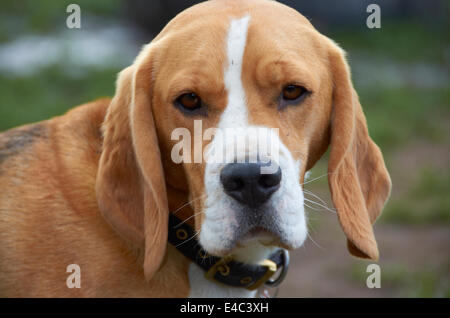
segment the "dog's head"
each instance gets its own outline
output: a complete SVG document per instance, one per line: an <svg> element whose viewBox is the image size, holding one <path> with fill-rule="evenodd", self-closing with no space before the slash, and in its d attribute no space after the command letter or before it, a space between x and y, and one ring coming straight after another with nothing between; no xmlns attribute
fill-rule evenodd
<svg viewBox="0 0 450 318"><path fill-rule="evenodd" d="M186 10L173 19L154 40L143 49L134 64L120 73L116 94L109 108L104 124L104 141L97 181L97 195L101 213L122 236L136 243L145 245L144 273L149 277L158 269L165 253L169 212L167 192L169 188L189 199L200 244L211 254L219 256L234 254L239 260L251 262L266 257L277 245L291 249L302 245L307 234L302 185L305 174L330 146L328 177L333 201L351 253L357 256L378 259L378 250L371 225L380 213L390 193L390 180L380 151L369 137L364 115L351 81L349 69L342 50L332 41L316 31L308 21L296 11L274 1L252 0L248 1L209 1Z"/></svg>

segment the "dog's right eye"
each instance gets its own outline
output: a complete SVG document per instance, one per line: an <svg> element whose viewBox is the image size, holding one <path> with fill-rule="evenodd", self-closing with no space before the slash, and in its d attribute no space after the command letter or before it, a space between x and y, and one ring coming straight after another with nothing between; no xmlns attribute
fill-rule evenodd
<svg viewBox="0 0 450 318"><path fill-rule="evenodd" d="M176 100L176 104L177 104L184 109L189 111L193 111L202 107L202 102L200 98L197 94L190 92L191 93L186 93L179 96Z"/></svg>
<svg viewBox="0 0 450 318"><path fill-rule="evenodd" d="M304 87L296 85L288 85L283 88L282 95L283 99L290 101L294 101L300 99L307 91Z"/></svg>

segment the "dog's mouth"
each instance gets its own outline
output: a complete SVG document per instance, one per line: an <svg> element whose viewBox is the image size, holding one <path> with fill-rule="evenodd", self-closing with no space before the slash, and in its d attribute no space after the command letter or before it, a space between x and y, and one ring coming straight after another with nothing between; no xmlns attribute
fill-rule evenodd
<svg viewBox="0 0 450 318"><path fill-rule="evenodd" d="M233 244L227 249L222 252L222 257L231 256L236 260L245 263L258 263L269 256L279 248L285 248L286 246L282 243L280 238L276 234L269 230L260 226L252 227L244 233L237 235Z"/></svg>
<svg viewBox="0 0 450 318"><path fill-rule="evenodd" d="M281 248L291 250L295 249L302 245L307 232L301 192L298 196L292 194L298 189L293 186L286 190L286 186L274 193L269 199L258 206L254 206L231 199L228 195L224 196L212 194L212 197L208 197L202 222L199 240L202 246L209 254L219 257L232 256L239 254L246 260L246 253L251 254L250 263L254 260L261 260L267 257L268 252ZM266 256L261 259L262 254ZM289 181L286 176L285 181Z"/></svg>
<svg viewBox="0 0 450 318"><path fill-rule="evenodd" d="M264 251L272 251L278 248L283 248L290 249L289 245L285 242L274 232L261 226L253 226L245 230L237 229L232 240L228 241L222 250L214 251L213 255L220 257L233 256L237 256L237 258L246 260L249 255L245 255L246 253L253 254L262 254L267 253Z"/></svg>

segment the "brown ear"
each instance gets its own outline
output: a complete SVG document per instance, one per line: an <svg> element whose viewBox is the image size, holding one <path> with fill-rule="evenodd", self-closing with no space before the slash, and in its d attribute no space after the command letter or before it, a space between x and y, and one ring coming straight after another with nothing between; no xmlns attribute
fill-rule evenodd
<svg viewBox="0 0 450 318"><path fill-rule="evenodd" d="M105 119L103 128L104 138L96 184L97 199L101 213L111 226L124 238L139 246L144 246L144 271L146 278L150 279L160 266L164 258L166 248L168 220L168 208L165 182L157 136L154 125L151 104L151 64L145 62L127 68L121 72L118 79L116 93L110 105Z"/></svg>
<svg viewBox="0 0 450 318"><path fill-rule="evenodd" d="M343 52L339 48L334 48L330 56L333 79L333 105L331 127L331 145L328 169L329 175L328 179L334 205L336 209L341 226L348 239L347 245L351 254L359 257L377 260L379 255L377 246L372 227L390 194L391 182L380 150L369 136L365 118L357 94L352 85L349 68L345 60Z"/></svg>

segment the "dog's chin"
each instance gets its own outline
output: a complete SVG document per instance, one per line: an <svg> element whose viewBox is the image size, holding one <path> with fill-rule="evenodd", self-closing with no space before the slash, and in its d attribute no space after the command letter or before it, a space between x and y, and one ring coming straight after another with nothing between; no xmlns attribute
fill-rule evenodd
<svg viewBox="0 0 450 318"><path fill-rule="evenodd" d="M278 249L285 246L276 236L265 229L258 227L254 227L244 234L236 236L232 241L226 244L226 248L217 249L207 252L213 255L220 257L232 256L234 260L244 263L251 264L257 264L266 259Z"/></svg>
<svg viewBox="0 0 450 318"><path fill-rule="evenodd" d="M307 229L303 211L298 211L294 218L277 219L274 215L277 215L274 210L266 210L259 214L264 217L258 217L250 211L245 211L239 210L236 212L230 209L230 216L217 219L207 218L203 220L199 237L199 242L206 252L213 256L222 257L232 256L234 260L251 264L256 264L266 259L277 250L281 248L291 250L298 248L304 243L307 234ZM211 215L208 210L204 215ZM294 215L293 212L288 215Z"/></svg>
<svg viewBox="0 0 450 318"><path fill-rule="evenodd" d="M280 244L276 238L265 230L255 228L245 235L236 245L232 253L234 259L240 262L251 264L257 264L266 259L278 249Z"/></svg>

